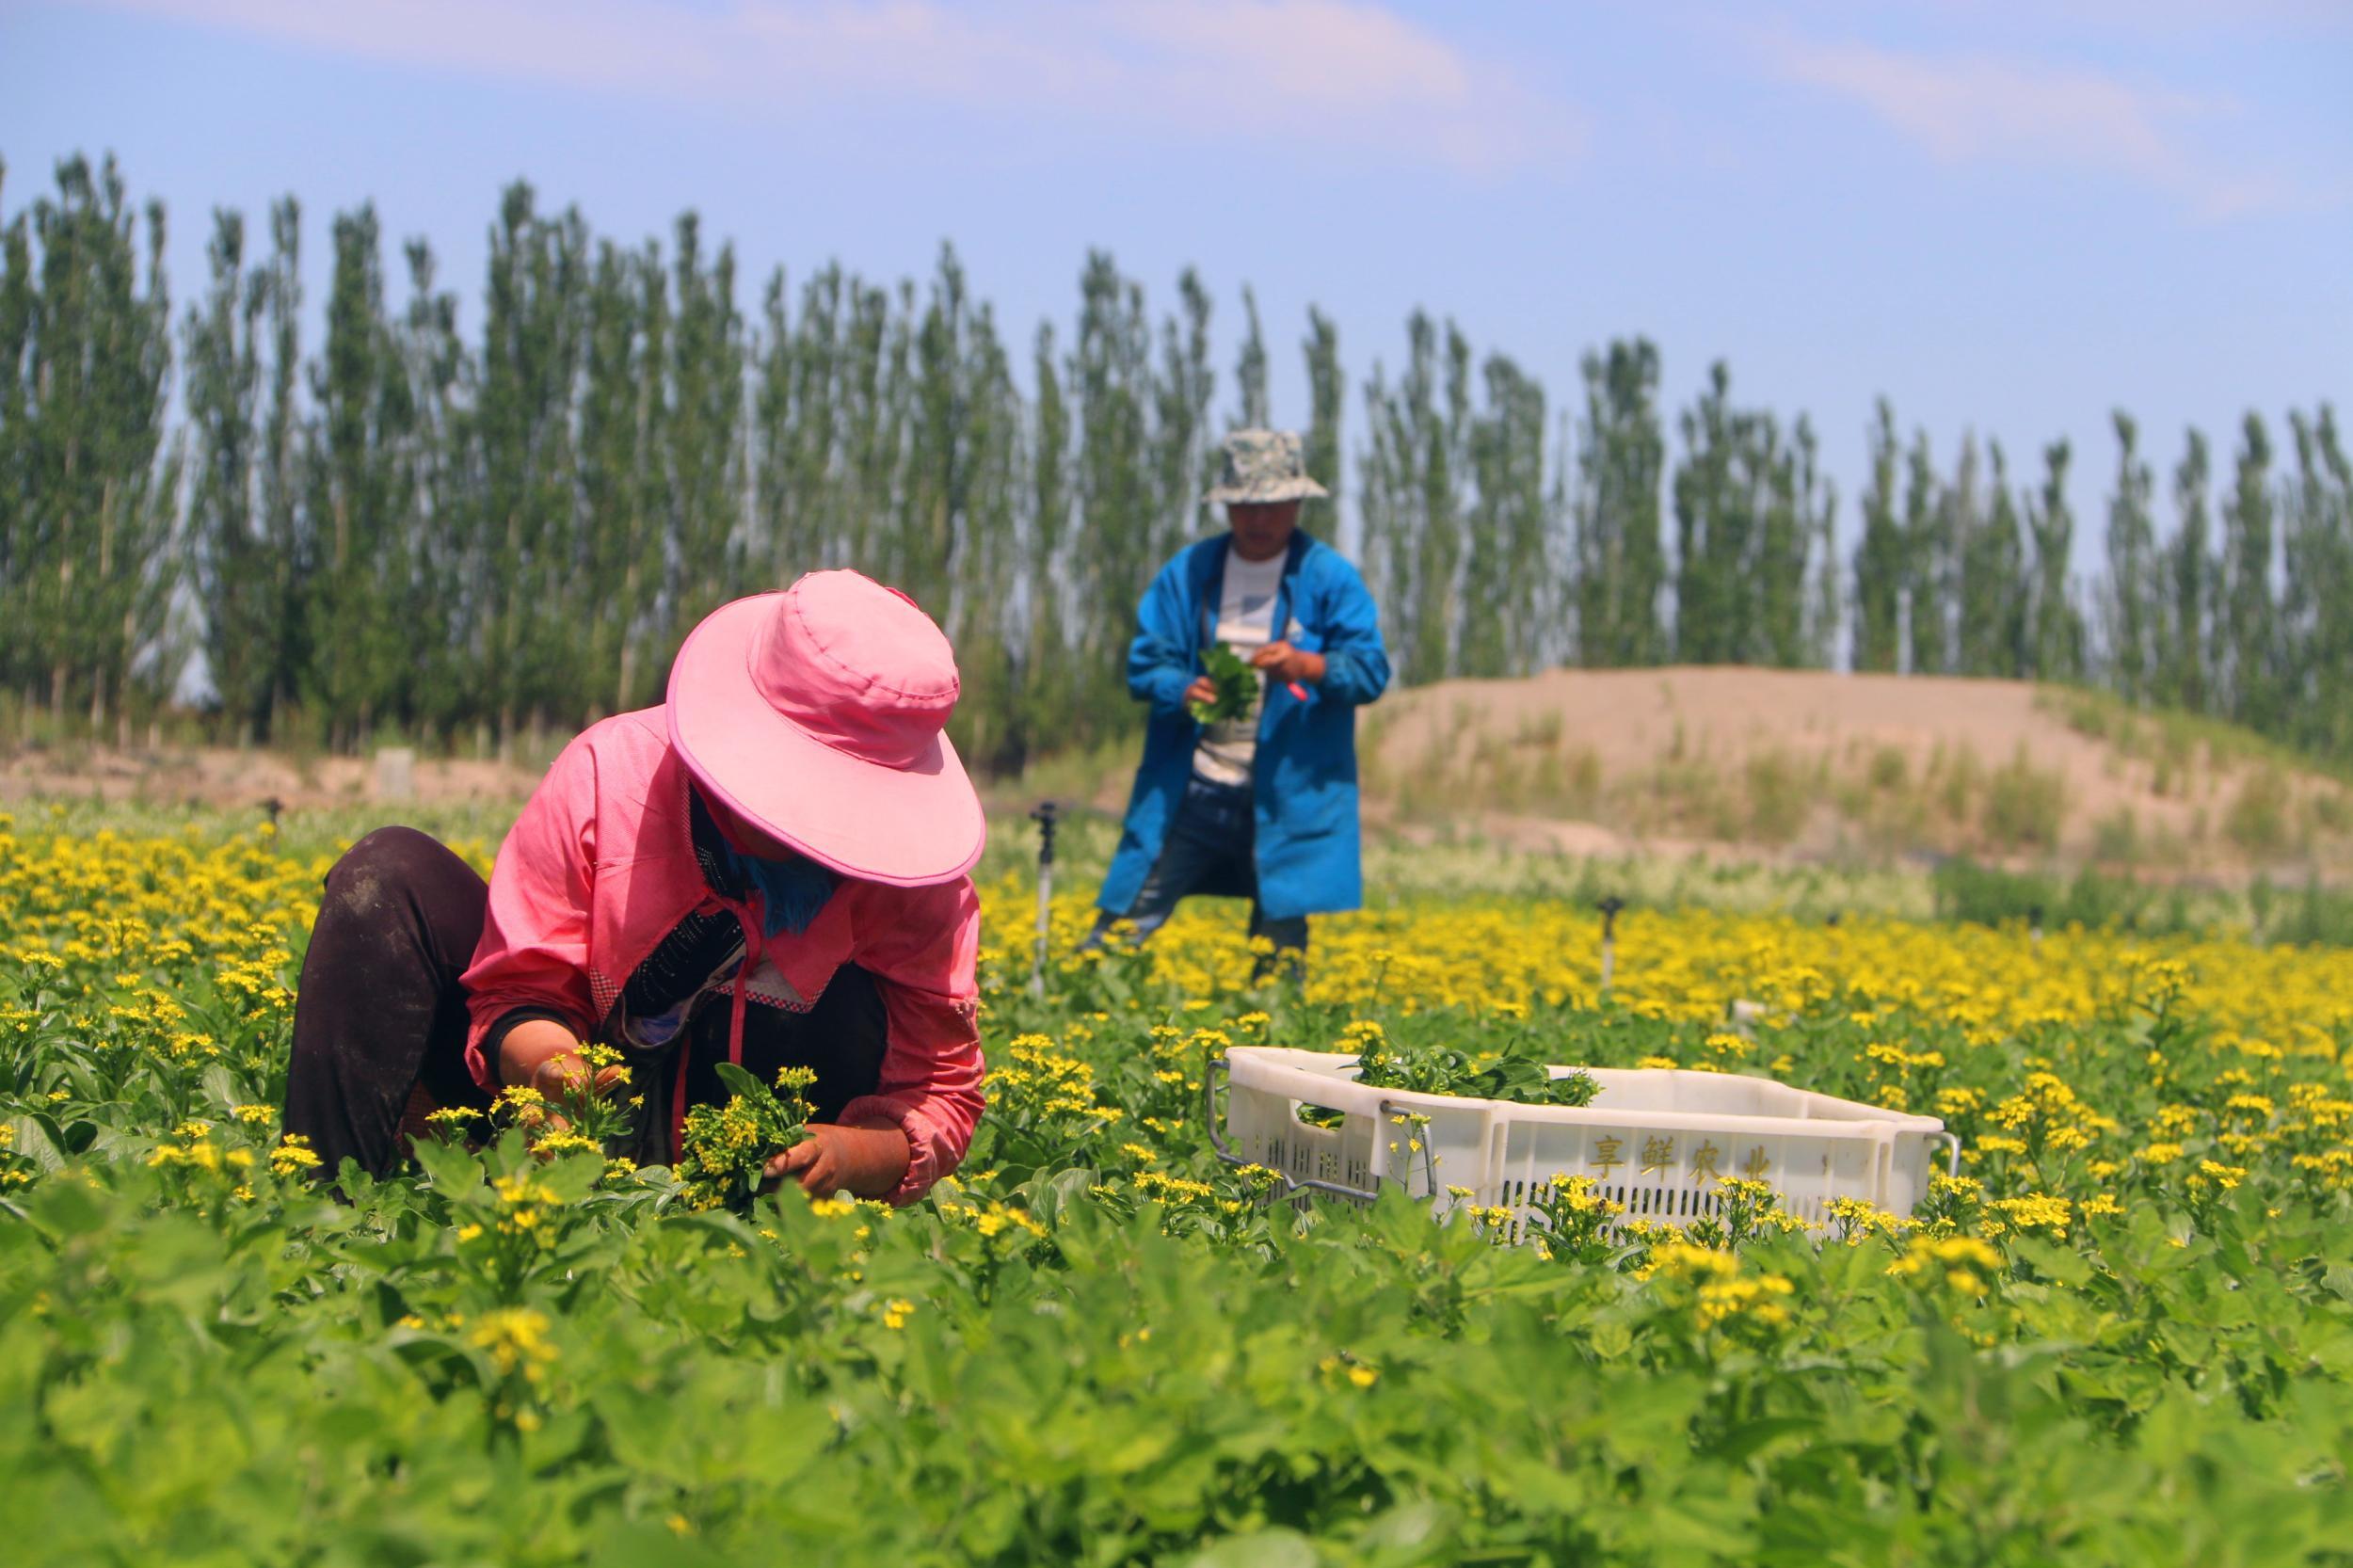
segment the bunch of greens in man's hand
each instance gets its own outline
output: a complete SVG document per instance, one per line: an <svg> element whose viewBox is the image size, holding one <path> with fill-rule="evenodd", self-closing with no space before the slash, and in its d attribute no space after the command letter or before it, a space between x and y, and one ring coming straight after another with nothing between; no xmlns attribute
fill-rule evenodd
<svg viewBox="0 0 2353 1568"><path fill-rule="evenodd" d="M1188 703L1189 712L1197 723L1207 726L1239 716L1249 710L1257 694L1259 678L1257 670L1225 643L1211 643L1204 654L1205 674L1216 688L1214 698L1207 703L1197 700Z"/></svg>

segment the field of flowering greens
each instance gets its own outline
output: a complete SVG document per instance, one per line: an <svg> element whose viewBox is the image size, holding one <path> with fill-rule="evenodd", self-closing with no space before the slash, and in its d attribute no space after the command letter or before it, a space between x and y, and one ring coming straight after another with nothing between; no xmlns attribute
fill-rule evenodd
<svg viewBox="0 0 2353 1568"><path fill-rule="evenodd" d="M1233 905L1190 907L1145 953L1058 962L1041 998L1028 994L1029 888L1011 876L985 887L991 1106L962 1177L906 1212L785 1193L741 1213L694 1207L667 1172L531 1152L519 1129L480 1147L421 1145L418 1173L328 1203L276 1128L293 978L327 856L285 851L268 831L115 834L32 815L0 823L0 1515L16 1525L8 1560L28 1563L1096 1563L2353 1564L2353 952L2241 945L1681 911L1621 917L1611 993L1596 998L1598 925L1587 909L1523 897L1422 899L1319 926L1305 990L1255 989ZM1912 1224L1851 1206L1812 1233L1750 1191L1714 1232L1615 1231L1581 1185L1559 1192L1551 1246L1498 1246L1476 1215L1442 1225L1397 1194L1364 1211L1297 1213L1209 1157L1200 1119L1204 1063L1226 1044L1371 1042L1742 1071L1945 1117L1969 1156ZM1064 953L1088 918L1077 902L1057 910Z"/></svg>

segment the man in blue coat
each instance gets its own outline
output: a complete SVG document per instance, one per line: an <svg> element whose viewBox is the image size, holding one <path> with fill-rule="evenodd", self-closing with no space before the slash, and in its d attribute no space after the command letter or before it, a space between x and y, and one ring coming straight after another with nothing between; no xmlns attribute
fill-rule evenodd
<svg viewBox="0 0 2353 1568"><path fill-rule="evenodd" d="M1357 569L1336 551L1297 529L1302 502L1329 493L1306 474L1297 434L1244 429L1226 438L1222 480L1206 500L1226 505L1229 533L1187 547L1161 569L1143 599L1127 670L1130 693L1150 706L1145 743L1118 848L1100 892L1092 946L1123 918L1146 938L1189 893L1252 898L1251 932L1298 962L1306 948L1308 915L1356 908L1363 899L1353 725L1357 708L1379 698L1390 675L1373 601ZM1215 702L1218 688L1205 672L1204 650L1222 641L1256 670L1257 680L1242 712L1202 726L1188 704Z"/></svg>

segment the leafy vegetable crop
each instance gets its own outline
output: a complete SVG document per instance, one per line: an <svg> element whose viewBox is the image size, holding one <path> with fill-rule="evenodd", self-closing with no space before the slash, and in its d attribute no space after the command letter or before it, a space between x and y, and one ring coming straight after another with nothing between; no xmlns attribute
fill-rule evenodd
<svg viewBox="0 0 2353 1568"><path fill-rule="evenodd" d="M0 816L0 1493L13 1563L773 1564L781 1560L1231 1564L2301 1564L2344 1568L2353 1532L2353 953L2125 936L1638 912L1621 917L1613 990L1593 995L1594 923L1551 900L1416 902L1320 925L1307 984L1249 989L1250 950L1229 910L1182 912L1146 950L1068 959L1028 995L1024 888L988 887L983 969L990 1107L965 1169L908 1211L784 1192L711 1208L704 1181L739 1181L794 1123L792 1086L735 1083L692 1173L633 1168L530 1103L438 1124L408 1172L329 1202L276 1119L297 958L325 865L243 839L22 836ZM1272 1206L1273 1176L1219 1165L1199 1125L1205 1061L1229 1046L1272 1043L1353 1051L1404 1080L1532 1090L1531 1064L1728 1066L1944 1116L1968 1144L1969 1165L1907 1219L1848 1201L1813 1225L1785 1211L1767 1179L1730 1179L1705 1220L1618 1214L1588 1176L1441 1224L1397 1192L1367 1208ZM1082 897L1054 910L1062 952L1087 927ZM1767 1003L1752 1037L1721 1023L1740 998Z"/></svg>

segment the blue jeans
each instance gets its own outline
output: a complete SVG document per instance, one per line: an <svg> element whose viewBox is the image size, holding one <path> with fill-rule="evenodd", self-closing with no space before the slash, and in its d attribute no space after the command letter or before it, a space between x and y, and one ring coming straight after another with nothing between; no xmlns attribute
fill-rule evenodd
<svg viewBox="0 0 2353 1568"><path fill-rule="evenodd" d="M1285 967L1297 972L1309 940L1306 916L1269 919L1257 903L1253 798L1250 787L1215 784L1196 776L1192 778L1156 861L1130 908L1122 915L1103 910L1084 946L1100 946L1113 921L1124 918L1135 926L1135 941L1142 942L1159 930L1183 898L1195 892L1251 898L1250 936L1268 937L1279 953L1289 954ZM1261 976L1275 966L1263 958L1257 968Z"/></svg>

